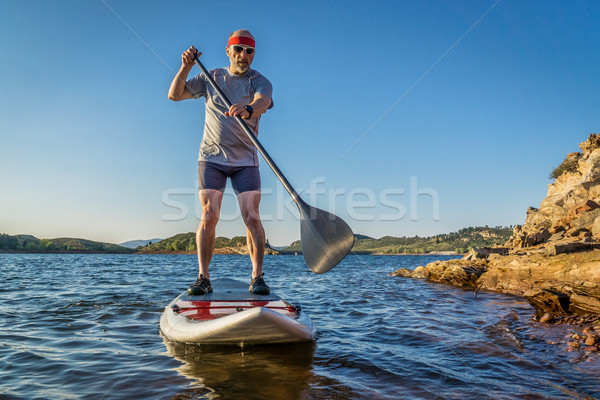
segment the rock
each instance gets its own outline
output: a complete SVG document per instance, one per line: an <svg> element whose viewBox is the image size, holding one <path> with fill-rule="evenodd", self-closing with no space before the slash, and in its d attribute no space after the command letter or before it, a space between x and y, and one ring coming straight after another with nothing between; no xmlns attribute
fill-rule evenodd
<svg viewBox="0 0 600 400"><path fill-rule="evenodd" d="M589 199L582 204L574 209L575 215L576 216L578 216L584 213L600 208L600 205L594 201Z"/></svg>
<svg viewBox="0 0 600 400"><path fill-rule="evenodd" d="M565 253L571 253L589 250L593 249L594 247L592 244L588 243L574 242L569 243L559 244L551 243L545 246L546 252L547 255L554 256Z"/></svg>
<svg viewBox="0 0 600 400"><path fill-rule="evenodd" d="M597 218L600 217L600 208L597 208L592 211L588 211L583 213L578 217L574 219L570 222L573 229L580 229L592 227L592 226Z"/></svg>
<svg viewBox="0 0 600 400"><path fill-rule="evenodd" d="M489 249L483 248L473 248L461 259L464 260L470 260L485 259L489 257L490 253Z"/></svg>
<svg viewBox="0 0 600 400"><path fill-rule="evenodd" d="M588 352L597 352L598 350L599 349L595 346L589 346L585 348L585 351Z"/></svg>
<svg viewBox="0 0 600 400"><path fill-rule="evenodd" d="M600 235L600 218L596 218L593 223L591 229L592 234L595 235Z"/></svg>
<svg viewBox="0 0 600 400"><path fill-rule="evenodd" d="M429 275L425 267L421 266L419 266L413 271L412 276L414 278L420 279L424 279L428 278L428 274Z"/></svg>
<svg viewBox="0 0 600 400"><path fill-rule="evenodd" d="M523 247L532 247L542 243L545 243L552 235L548 229L544 227L538 231L526 236L522 239Z"/></svg>
<svg viewBox="0 0 600 400"><path fill-rule="evenodd" d="M562 314L566 314L569 309L569 297L567 294L553 290L542 289L537 289L527 290L524 294L525 299L536 309L536 312L540 315L547 313Z"/></svg>
<svg viewBox="0 0 600 400"><path fill-rule="evenodd" d="M590 135L586 141L579 144L579 148L580 148L584 155L586 155L590 153L594 150L600 148L600 134L590 134Z"/></svg>
<svg viewBox="0 0 600 400"><path fill-rule="evenodd" d="M564 237L565 233L565 230L554 233L548 240L548 242L556 241L560 240Z"/></svg>
<svg viewBox="0 0 600 400"><path fill-rule="evenodd" d="M552 314L548 313L546 313L540 318L540 322L544 323L549 322L551 321L553 317Z"/></svg>
<svg viewBox="0 0 600 400"><path fill-rule="evenodd" d="M478 248L474 247L461 259L465 260L469 260L473 261L479 259L488 259L491 255L495 255L504 256L508 254L508 248L504 247L493 247L495 248L486 247Z"/></svg>
<svg viewBox="0 0 600 400"><path fill-rule="evenodd" d="M476 287L476 283L478 279L487 269L485 261L450 260L446 261L437 261L429 264L425 267L418 268L413 271L403 268L393 272L389 275L416 278L425 278L431 281L449 284L459 286L472 287Z"/></svg>
<svg viewBox="0 0 600 400"><path fill-rule="evenodd" d="M570 297L570 304L569 309L570 311L579 315L600 314L600 288L596 286L597 287L574 286L572 289L573 293Z"/></svg>
<svg viewBox="0 0 600 400"><path fill-rule="evenodd" d="M406 277L412 277L413 271L410 270L406 268L401 268L389 274L389 276Z"/></svg>
<svg viewBox="0 0 600 400"><path fill-rule="evenodd" d="M412 278L425 279L427 278L429 273L428 272L425 267L421 266L419 266L413 271L406 268L401 268L387 275L391 276L404 277Z"/></svg>
<svg viewBox="0 0 600 400"><path fill-rule="evenodd" d="M587 335L588 334L592 333L594 330L594 328L590 326L591 327L587 327L583 329L583 333Z"/></svg>
<svg viewBox="0 0 600 400"><path fill-rule="evenodd" d="M568 342L567 344L570 348L577 349L580 347L579 343L577 342Z"/></svg>
<svg viewBox="0 0 600 400"><path fill-rule="evenodd" d="M547 228L543 228L537 232L533 237L535 241L535 244L539 244L545 242L552 236Z"/></svg>
<svg viewBox="0 0 600 400"><path fill-rule="evenodd" d="M585 340L585 345L588 346L594 346L596 343L596 338L592 335L588 335Z"/></svg>

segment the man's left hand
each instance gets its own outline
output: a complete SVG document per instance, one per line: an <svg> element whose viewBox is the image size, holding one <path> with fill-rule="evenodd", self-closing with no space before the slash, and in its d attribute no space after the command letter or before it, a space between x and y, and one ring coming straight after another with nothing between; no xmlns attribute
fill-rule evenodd
<svg viewBox="0 0 600 400"><path fill-rule="evenodd" d="M245 110L243 105L237 104L233 104L230 108L225 114L227 116L239 116L244 119L248 119L250 115L250 113L246 110Z"/></svg>

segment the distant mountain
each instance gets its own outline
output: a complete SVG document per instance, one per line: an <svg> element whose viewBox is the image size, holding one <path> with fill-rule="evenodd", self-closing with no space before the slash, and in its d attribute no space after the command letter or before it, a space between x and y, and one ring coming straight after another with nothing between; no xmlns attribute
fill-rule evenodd
<svg viewBox="0 0 600 400"><path fill-rule="evenodd" d="M196 253L196 232L189 232L175 235L153 244L135 249L143 253ZM216 237L215 242L215 254L248 254L248 249L245 236L236 236L230 239L225 237ZM265 254L276 254L279 253L268 245Z"/></svg>
<svg viewBox="0 0 600 400"><path fill-rule="evenodd" d="M465 228L453 233L443 234L427 237L399 237L387 236L377 239L362 235L355 234L355 244L351 251L369 254L410 254L439 253L444 252L465 253L474 247L492 247L497 244L505 244L512 234L512 229L501 227L486 227ZM0 252L61 253L195 253L196 249L195 232L189 232L175 235L166 239L154 239L124 242L120 245L73 238L39 239L30 235L14 235L0 234ZM215 254L248 254L245 236L237 236L231 239L224 237L217 237L215 241ZM267 246L265 254L295 253L301 251L301 241L297 240L284 249Z"/></svg>
<svg viewBox="0 0 600 400"><path fill-rule="evenodd" d="M192 252L196 251L196 232L190 232L188 233L184 233L178 234L153 244L145 246L138 250L145 252L170 252L187 251ZM215 240L215 249L230 247L241 247L246 246L246 237L238 236L230 239L225 237L217 237Z"/></svg>
<svg viewBox="0 0 600 400"><path fill-rule="evenodd" d="M503 227L471 227L462 229L457 232L426 237L399 237L387 236L377 239L371 238L367 236L355 234L355 243L351 251L357 252L387 254L421 254L433 252L447 252L464 253L475 247L491 247L497 244L505 244L512 234L512 229ZM301 252L301 241L299 240L290 244L290 246L282 250L282 252Z"/></svg>
<svg viewBox="0 0 600 400"><path fill-rule="evenodd" d="M118 244L120 245L120 246L129 248L134 249L141 246L146 246L150 244L154 244L159 242L163 240L162 238L152 238L154 239L142 240L133 240Z"/></svg>
<svg viewBox="0 0 600 400"><path fill-rule="evenodd" d="M102 242L97 242L85 239L71 238L39 239L31 235L14 235L0 234L0 252L14 252L37 253L130 253L134 252L134 250L114 244Z"/></svg>

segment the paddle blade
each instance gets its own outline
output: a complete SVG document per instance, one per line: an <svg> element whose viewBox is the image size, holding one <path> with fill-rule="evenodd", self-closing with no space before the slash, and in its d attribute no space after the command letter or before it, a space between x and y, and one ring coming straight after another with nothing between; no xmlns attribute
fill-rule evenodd
<svg viewBox="0 0 600 400"><path fill-rule="evenodd" d="M354 242L354 234L348 225L340 218L330 213L304 204L301 210L301 239L303 256L306 263L312 272L320 274L328 271L336 265L349 253L353 246Z"/></svg>

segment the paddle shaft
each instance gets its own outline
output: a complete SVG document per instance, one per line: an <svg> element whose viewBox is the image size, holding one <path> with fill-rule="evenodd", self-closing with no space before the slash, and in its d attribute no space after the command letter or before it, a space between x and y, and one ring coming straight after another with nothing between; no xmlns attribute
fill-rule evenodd
<svg viewBox="0 0 600 400"><path fill-rule="evenodd" d="M278 167L254 134L242 118L238 114L235 118L251 141L260 153L296 203L300 206L301 199L298 194ZM196 64L201 70L210 84L217 93L228 108L231 108L232 104L223 92L218 86L208 71L197 57L195 55L194 60Z"/></svg>
<svg viewBox="0 0 600 400"><path fill-rule="evenodd" d="M354 243L354 235L349 226L339 217L311 206L304 202L288 181L245 122L240 116L235 116L237 121L253 144L258 150L296 203L300 212L301 225L301 236L303 256L310 270L320 274L328 271L340 262L350 251ZM195 55L194 60L212 87L218 94L229 110L232 104L197 57Z"/></svg>

